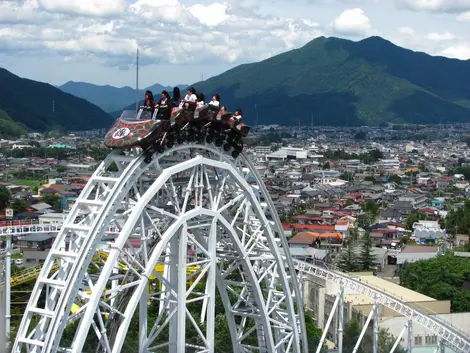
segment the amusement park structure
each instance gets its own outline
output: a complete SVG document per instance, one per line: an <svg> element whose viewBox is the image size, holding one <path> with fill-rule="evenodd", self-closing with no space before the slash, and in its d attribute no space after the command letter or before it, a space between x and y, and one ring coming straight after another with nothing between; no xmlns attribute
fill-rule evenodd
<svg viewBox="0 0 470 353"><path fill-rule="evenodd" d="M214 352L216 298L223 303L234 352L308 353L302 297L302 281L304 276L316 276L339 285L340 290L325 326L330 325L337 308L343 307L345 290L360 293L376 300L355 347L355 353L371 321L374 353L378 352L378 306L386 307L409 319L393 346L392 353L406 333L407 337L405 347L411 352L412 324L423 325L438 336L441 352L448 347L457 353L470 353L470 339L457 329L347 275L321 266L292 259L275 209L261 178L249 159L242 153L235 158L222 147L206 141L196 143L188 142L167 148L150 159L140 148L113 151L99 166L81 193L64 223L57 230L57 237L40 272L12 346L12 352L83 352L87 340L95 342L96 352L118 353L122 351L127 334L138 328L138 352ZM338 352L342 353L343 310L338 310ZM326 329L317 348L318 353L326 337ZM189 330L196 333L196 337L187 335ZM63 340L64 331L71 337ZM109 171L112 164L118 171ZM5 288L11 280L7 276Z"/></svg>

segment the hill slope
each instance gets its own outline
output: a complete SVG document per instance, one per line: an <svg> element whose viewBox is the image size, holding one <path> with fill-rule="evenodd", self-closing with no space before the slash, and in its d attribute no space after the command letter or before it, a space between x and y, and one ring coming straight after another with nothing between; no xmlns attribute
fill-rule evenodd
<svg viewBox="0 0 470 353"><path fill-rule="evenodd" d="M98 106L107 112L112 112L118 110L127 105L129 105L136 100L136 93L134 88L127 86L119 88L107 85L101 86L88 83L70 81L59 87L63 91L84 99ZM162 90L166 90L172 93L173 87L167 86L163 86L158 83L139 91L139 98L143 97L146 90L151 90L156 97ZM179 87L187 87L186 85L182 85Z"/></svg>
<svg viewBox="0 0 470 353"><path fill-rule="evenodd" d="M0 107L11 119L24 125L32 130L43 131L58 129L70 131L109 127L113 123L113 118L98 107L90 103L85 100L64 92L57 88L49 84L21 78L0 67Z"/></svg>
<svg viewBox="0 0 470 353"><path fill-rule="evenodd" d="M208 94L215 92L221 93L223 104L228 105L230 110L242 107L248 123L252 123L256 113L255 104L258 110L260 124L310 124L313 113L315 125L341 125L345 126L391 122L402 122L432 124L442 122L470 122L470 62L427 55L399 47L379 37L371 37L358 42L335 38L319 37L301 48L284 53L257 63L241 65L220 75L195 84L196 89Z"/></svg>

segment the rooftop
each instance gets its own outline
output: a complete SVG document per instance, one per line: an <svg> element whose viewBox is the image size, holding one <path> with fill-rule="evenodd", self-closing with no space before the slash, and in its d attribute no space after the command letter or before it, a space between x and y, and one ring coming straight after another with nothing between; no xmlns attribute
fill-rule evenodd
<svg viewBox="0 0 470 353"><path fill-rule="evenodd" d="M408 303L415 302L423 302L438 301L435 299L414 291L370 274L358 274L354 276L362 282L378 290L386 293ZM374 300L364 295L354 294L345 295L345 300L353 303L353 305L369 305L374 304Z"/></svg>
<svg viewBox="0 0 470 353"><path fill-rule="evenodd" d="M436 253L438 250L438 248L433 246L429 246L411 245L406 245L402 250L401 254L402 253Z"/></svg>

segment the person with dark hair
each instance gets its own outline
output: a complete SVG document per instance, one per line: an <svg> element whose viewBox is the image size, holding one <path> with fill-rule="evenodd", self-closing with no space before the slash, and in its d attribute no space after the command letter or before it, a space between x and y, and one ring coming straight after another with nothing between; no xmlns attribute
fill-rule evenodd
<svg viewBox="0 0 470 353"><path fill-rule="evenodd" d="M227 107L225 106L221 106L220 109L219 113L222 114L228 113L227 112Z"/></svg>
<svg viewBox="0 0 470 353"><path fill-rule="evenodd" d="M143 106L140 108L150 108L154 109L155 107L155 100L152 91L148 90L145 93L145 97Z"/></svg>
<svg viewBox="0 0 470 353"><path fill-rule="evenodd" d="M164 89L161 94L161 97L156 106L159 110L158 112L158 116L164 119L169 119L171 114L171 108L172 104L171 103L171 99L168 92Z"/></svg>
<svg viewBox="0 0 470 353"><path fill-rule="evenodd" d="M205 97L203 93L198 93L197 96L197 104L198 106L202 106L205 105Z"/></svg>
<svg viewBox="0 0 470 353"><path fill-rule="evenodd" d="M196 108L197 102L196 90L192 87L191 87L189 88L188 89L186 95L179 105L180 108L189 109L191 105L193 111Z"/></svg>
<svg viewBox="0 0 470 353"><path fill-rule="evenodd" d="M181 95L179 87L175 86L173 90L173 94L172 101L174 106L178 106L181 100Z"/></svg>
<svg viewBox="0 0 470 353"><path fill-rule="evenodd" d="M243 113L241 108L238 108L234 113L234 114L231 118L232 126L234 127L240 124L242 120L242 115Z"/></svg>
<svg viewBox="0 0 470 353"><path fill-rule="evenodd" d="M220 104L220 95L217 93L215 93L212 97L212 99L210 103L208 104L214 107L218 108Z"/></svg>
<svg viewBox="0 0 470 353"><path fill-rule="evenodd" d="M196 90L192 87L191 87L189 88L188 88L186 96L184 97L184 101L187 102L197 102Z"/></svg>

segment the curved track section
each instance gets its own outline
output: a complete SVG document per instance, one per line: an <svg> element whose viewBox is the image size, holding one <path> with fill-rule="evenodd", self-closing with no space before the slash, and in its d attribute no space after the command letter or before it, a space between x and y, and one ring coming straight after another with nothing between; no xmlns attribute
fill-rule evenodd
<svg viewBox="0 0 470 353"><path fill-rule="evenodd" d="M126 341L137 338L140 352L214 352L215 326L225 321L231 336L233 352L307 352L302 337L305 332L302 311L294 308L302 308L296 276L289 276L284 269L294 265L289 256L281 255L282 247L286 245L276 223L269 222L264 213L276 214L274 210L262 202L264 185L261 179L249 177L256 173L243 157L233 161L213 146L189 145L175 147L155 157L150 164L143 163L143 156L135 150L124 156L113 152L102 164L91 178L59 233L34 289L15 342L12 352L91 352L127 352ZM111 175L107 170L112 163L118 165L119 172ZM50 270L55 261L61 261L61 269L54 273ZM119 235L105 233L108 226L119 229ZM99 256L104 251L108 256Z"/></svg>
<svg viewBox="0 0 470 353"><path fill-rule="evenodd" d="M418 310L409 306L400 300L374 288L347 275L307 263L302 261L294 260L294 268L302 274L309 274L343 286L347 289L351 289L355 293L359 293L377 301L381 305L390 309L412 320L418 324L430 330L442 339L444 343L456 352L461 353L470 353L470 340L464 333L444 322L434 317L423 314Z"/></svg>

